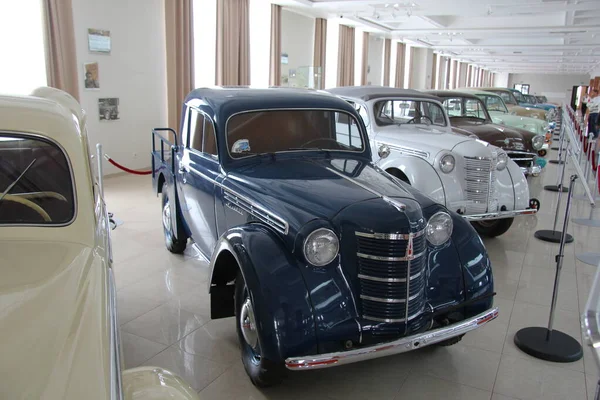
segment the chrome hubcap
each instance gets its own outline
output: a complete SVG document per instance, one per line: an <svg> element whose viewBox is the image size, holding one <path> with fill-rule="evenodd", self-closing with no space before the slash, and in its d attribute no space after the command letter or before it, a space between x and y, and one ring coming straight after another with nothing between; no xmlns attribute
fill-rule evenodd
<svg viewBox="0 0 600 400"><path fill-rule="evenodd" d="M251 348L256 349L258 342L258 337L253 309L252 304L250 298L246 298L242 306L240 316L240 324L243 336L245 341Z"/></svg>
<svg viewBox="0 0 600 400"><path fill-rule="evenodd" d="M168 202L167 200L163 208L162 217L163 226L166 231L170 232L171 230L171 220L169 200Z"/></svg>

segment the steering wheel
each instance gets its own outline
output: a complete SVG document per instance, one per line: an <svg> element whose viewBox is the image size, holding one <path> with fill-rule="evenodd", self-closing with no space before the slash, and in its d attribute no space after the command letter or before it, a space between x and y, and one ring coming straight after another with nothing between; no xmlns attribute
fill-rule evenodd
<svg viewBox="0 0 600 400"><path fill-rule="evenodd" d="M328 138L317 138L308 141L299 146L301 148L302 148L312 143L320 141L329 142L334 142L339 149L339 143L336 139Z"/></svg>
<svg viewBox="0 0 600 400"><path fill-rule="evenodd" d="M45 222L52 222L52 220L48 213L41 207L30 200L22 196L19 196L7 194L0 201L10 201L21 204L33 210L41 216Z"/></svg>
<svg viewBox="0 0 600 400"><path fill-rule="evenodd" d="M429 120L431 124L433 124L433 120L429 117L425 115L422 115L418 117L415 117L406 122L407 124L414 123L416 122L413 122L417 119L420 119L425 118Z"/></svg>

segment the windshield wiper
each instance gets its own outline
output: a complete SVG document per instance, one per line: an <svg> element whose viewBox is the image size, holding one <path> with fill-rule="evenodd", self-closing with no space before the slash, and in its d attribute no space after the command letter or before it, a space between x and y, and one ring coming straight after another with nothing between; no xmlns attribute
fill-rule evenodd
<svg viewBox="0 0 600 400"><path fill-rule="evenodd" d="M38 159L34 159L25 169L7 188L0 196L0 202L8 193L19 181L32 166L37 160Z"/></svg>

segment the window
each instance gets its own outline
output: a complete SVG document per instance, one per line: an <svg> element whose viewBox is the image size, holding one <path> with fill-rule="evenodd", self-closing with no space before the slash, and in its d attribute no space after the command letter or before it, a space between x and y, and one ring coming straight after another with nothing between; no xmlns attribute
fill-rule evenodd
<svg viewBox="0 0 600 400"><path fill-rule="evenodd" d="M495 111L499 112L508 113L506 106L501 98L502 97L494 96L479 96L485 103L486 108L487 107L488 111Z"/></svg>
<svg viewBox="0 0 600 400"><path fill-rule="evenodd" d="M73 186L70 169L66 157L60 148L48 141L23 135L13 134L1 134L0 139L0 225L9 224L63 225L69 223L75 217L75 206ZM9 188L5 196L1 195Z"/></svg>
<svg viewBox="0 0 600 400"><path fill-rule="evenodd" d="M366 107L360 104L356 103L352 101L348 101L359 114L362 119L364 124L368 127L370 123L369 117L368 114Z"/></svg>
<svg viewBox="0 0 600 400"><path fill-rule="evenodd" d="M404 100L388 100L374 103L375 122L380 126L409 124L447 126L443 111L438 104L428 101Z"/></svg>
<svg viewBox="0 0 600 400"><path fill-rule="evenodd" d="M204 118L204 141L203 152L212 155L217 156L217 151L216 138L215 134L214 125L210 118Z"/></svg>
<svg viewBox="0 0 600 400"><path fill-rule="evenodd" d="M316 110L279 110L248 112L234 115L227 122L227 144L232 158L241 158L254 155L291 151L327 150L360 152L364 151L364 140L357 121L352 115L342 112L314 109Z"/></svg>
<svg viewBox="0 0 600 400"><path fill-rule="evenodd" d="M189 131L189 147L195 150L202 152L203 141L204 119L204 115L195 110L190 110Z"/></svg>
<svg viewBox="0 0 600 400"><path fill-rule="evenodd" d="M489 120L484 104L479 99L463 98L457 97L455 98L446 98L443 103L444 107L451 118L456 117L471 117L484 120Z"/></svg>
<svg viewBox="0 0 600 400"><path fill-rule="evenodd" d="M517 104L517 103L513 96L510 93L502 91L497 93L502 99L506 104L518 105Z"/></svg>

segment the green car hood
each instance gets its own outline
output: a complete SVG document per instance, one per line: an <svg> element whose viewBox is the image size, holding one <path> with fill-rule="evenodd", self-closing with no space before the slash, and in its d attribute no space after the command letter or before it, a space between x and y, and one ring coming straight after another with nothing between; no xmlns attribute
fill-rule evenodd
<svg viewBox="0 0 600 400"><path fill-rule="evenodd" d="M538 119L509 114L497 111L488 111L494 123L522 129L541 135L545 135L548 125L547 121Z"/></svg>

